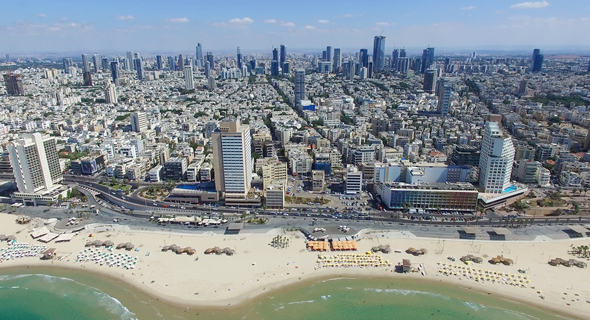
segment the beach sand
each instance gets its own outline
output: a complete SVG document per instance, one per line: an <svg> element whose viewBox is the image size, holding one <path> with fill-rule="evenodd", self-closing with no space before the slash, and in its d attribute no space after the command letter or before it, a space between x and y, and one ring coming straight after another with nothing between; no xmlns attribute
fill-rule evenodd
<svg viewBox="0 0 590 320"><path fill-rule="evenodd" d="M399 274L392 271L393 267L347 268L317 268L318 252L308 252L305 247L305 240L301 233L272 230L265 234L243 234L236 235L192 234L134 230L127 232L101 232L89 237L89 232L83 231L67 243L49 243L47 247L56 248L57 256L68 256L61 261L44 261L37 258L21 258L0 263L0 268L9 268L33 266L47 266L79 269L118 279L164 302L183 307L234 307L249 302L254 298L293 283L328 277L386 277L441 282L544 308L584 320L590 310L590 280L588 269L557 267L550 266L547 262L551 258L579 259L568 254L571 245L588 244L588 239L528 242L445 240L412 237L409 233L392 231L384 232L365 230L361 232L358 253L362 253L377 245L390 245L393 250L398 249L404 251L409 247L429 249L426 255L415 257L404 252L384 254L383 258L395 265L408 258L413 266L424 265L425 277L419 273ZM479 282L453 276L445 276L437 272L438 263L463 264L457 259L468 254L483 257L487 255L482 264L475 264L470 266L488 270L518 274L518 269L525 269L531 281L527 289L497 283ZM85 249L84 243L94 240L110 240L116 244L130 242L140 248L140 252L119 250L113 252L138 256L138 262L134 271L87 262L75 262L78 253ZM32 239L29 232L36 224L24 225L15 224L15 215L0 214L0 233L16 236L18 241L36 244L42 244ZM197 253L191 256L161 251L161 247L172 244L196 249ZM268 245L277 233L290 238L290 247L278 249ZM215 247L228 247L236 251L234 256L204 254L205 249ZM500 255L516 260L513 266L488 264L487 259ZM453 255L458 261L452 262L446 259ZM321 254L332 255L339 252L327 252ZM2 242L0 248L6 248L7 244ZM540 298L539 289L546 299Z"/></svg>

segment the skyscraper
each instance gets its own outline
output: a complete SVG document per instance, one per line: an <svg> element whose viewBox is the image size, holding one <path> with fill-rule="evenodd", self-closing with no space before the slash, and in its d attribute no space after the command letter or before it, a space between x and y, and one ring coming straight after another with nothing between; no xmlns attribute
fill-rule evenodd
<svg viewBox="0 0 590 320"><path fill-rule="evenodd" d="M336 74L337 73L339 72L339 68L341 68L342 61L341 54L341 50L340 48L336 48L334 49L333 66L333 70Z"/></svg>
<svg viewBox="0 0 590 320"><path fill-rule="evenodd" d="M242 69L242 56L241 51L239 45L237 48L237 65L240 70Z"/></svg>
<svg viewBox="0 0 590 320"><path fill-rule="evenodd" d="M278 61L279 59L279 54L277 48L273 48L272 53L272 60L274 61Z"/></svg>
<svg viewBox="0 0 590 320"><path fill-rule="evenodd" d="M9 54L6 54L5 57L5 62L9 62L10 61L10 57Z"/></svg>
<svg viewBox="0 0 590 320"><path fill-rule="evenodd" d="M424 74L424 78L423 89L425 92L432 93L435 91L436 79L436 70L432 69L428 69Z"/></svg>
<svg viewBox="0 0 590 320"><path fill-rule="evenodd" d="M303 69L297 69L295 72L295 105L297 106L300 104L301 100L305 100L306 99L305 82L305 70Z"/></svg>
<svg viewBox="0 0 590 320"><path fill-rule="evenodd" d="M111 73L112 79L114 84L117 85L119 84L119 63L116 61L112 61L110 64Z"/></svg>
<svg viewBox="0 0 590 320"><path fill-rule="evenodd" d="M588 68L587 72L590 73L590 59L589 61Z"/></svg>
<svg viewBox="0 0 590 320"><path fill-rule="evenodd" d="M494 193L499 194L504 192L507 188L511 186L510 181L513 165L515 151L511 137L508 136L503 133L497 122L487 122L483 136L479 165L480 173L479 182L479 186L484 189L484 193Z"/></svg>
<svg viewBox="0 0 590 320"><path fill-rule="evenodd" d="M358 61L362 66L363 67L368 67L368 50L366 49L360 49L359 56L359 61Z"/></svg>
<svg viewBox="0 0 590 320"><path fill-rule="evenodd" d="M98 73L99 67L99 59L98 54L95 53L93 56L93 71L94 73Z"/></svg>
<svg viewBox="0 0 590 320"><path fill-rule="evenodd" d="M211 75L211 70L210 63L209 61L205 61L204 70L205 68L205 77L208 79Z"/></svg>
<svg viewBox="0 0 590 320"><path fill-rule="evenodd" d="M212 52L207 52L206 60L209 61L210 65L210 69L215 69L214 57Z"/></svg>
<svg viewBox="0 0 590 320"><path fill-rule="evenodd" d="M19 96L25 96L22 79L20 74L11 74L9 71L8 73L3 75L6 88L8 95Z"/></svg>
<svg viewBox="0 0 590 320"><path fill-rule="evenodd" d="M384 70L385 62L385 36L375 36L374 41L373 55L374 71L378 72L382 72Z"/></svg>
<svg viewBox="0 0 590 320"><path fill-rule="evenodd" d="M185 88L187 90L193 90L195 89L194 84L193 74L193 70L191 66L185 66L184 68Z"/></svg>
<svg viewBox="0 0 590 320"><path fill-rule="evenodd" d="M333 58L333 53L332 48L331 46L327 46L326 51L326 61L331 62L332 62Z"/></svg>
<svg viewBox="0 0 590 320"><path fill-rule="evenodd" d="M71 66L73 66L73 63L72 58L68 57L64 57L63 60L64 73L68 73Z"/></svg>
<svg viewBox="0 0 590 320"><path fill-rule="evenodd" d="M430 47L423 50L422 60L421 63L422 63L420 72L423 73L431 66L434 61L434 50L435 48Z"/></svg>
<svg viewBox="0 0 590 320"><path fill-rule="evenodd" d="M279 74L279 61L277 60L272 60L271 63L271 75L274 76L278 76Z"/></svg>
<svg viewBox="0 0 590 320"><path fill-rule="evenodd" d="M396 69L397 63L399 56L399 51L398 49L394 49L392 53L391 65L391 69L394 70Z"/></svg>
<svg viewBox="0 0 590 320"><path fill-rule="evenodd" d="M53 190L63 178L60 166L56 142L54 137L44 136L40 133L28 133L20 135L19 139L7 145L10 161L19 193L38 193Z"/></svg>
<svg viewBox="0 0 590 320"><path fill-rule="evenodd" d="M213 91L216 89L216 82L214 77L213 76L209 76L208 79L208 90Z"/></svg>
<svg viewBox="0 0 590 320"><path fill-rule="evenodd" d="M91 71L90 70L89 66L88 55L86 54L82 54L82 67L83 73Z"/></svg>
<svg viewBox="0 0 590 320"><path fill-rule="evenodd" d="M287 75L290 74L290 61L285 61L283 64L282 69L282 73L283 75Z"/></svg>
<svg viewBox="0 0 590 320"><path fill-rule="evenodd" d="M215 176L215 183L216 191L221 194L221 198L245 198L251 188L252 174L251 139L249 125L241 125L240 120L233 122L221 122L217 130L213 132L211 138L213 153L213 165Z"/></svg>
<svg viewBox="0 0 590 320"><path fill-rule="evenodd" d="M400 48L400 52L399 56L400 58L407 57L406 52L406 50L402 48L401 50Z"/></svg>
<svg viewBox="0 0 590 320"><path fill-rule="evenodd" d="M200 68L204 66L203 55L202 51L202 47L200 43L198 43L196 47L196 54L197 66Z"/></svg>
<svg viewBox="0 0 590 320"><path fill-rule="evenodd" d="M354 60L350 60L348 61L348 65L347 72L348 72L347 76L347 80L354 80L355 75L356 71L356 64Z"/></svg>
<svg viewBox="0 0 590 320"><path fill-rule="evenodd" d="M544 55L542 54L540 49L534 49L532 59L532 72L539 72L541 71L544 58Z"/></svg>
<svg viewBox="0 0 590 320"><path fill-rule="evenodd" d="M283 64L285 63L286 59L286 49L285 45L280 45L280 57L279 61L280 63L280 67L283 68Z"/></svg>
<svg viewBox="0 0 590 320"><path fill-rule="evenodd" d="M156 66L157 70L162 70L163 68L163 62L162 57L161 55L157 55L156 58Z"/></svg>
<svg viewBox="0 0 590 320"><path fill-rule="evenodd" d="M168 70L172 71L176 70L176 66L175 57L173 56L169 56L168 59Z"/></svg>
<svg viewBox="0 0 590 320"><path fill-rule="evenodd" d="M91 86L93 85L91 73L89 72L84 72L83 75L83 86Z"/></svg>
<svg viewBox="0 0 590 320"><path fill-rule="evenodd" d="M108 83L105 88L105 99L107 103L113 104L118 103L118 99L116 90L116 86L112 83Z"/></svg>
<svg viewBox="0 0 590 320"><path fill-rule="evenodd" d="M437 110L439 114L443 117L448 116L449 112L450 101L451 87L446 82L444 78L441 78L437 84L438 87L436 91L438 99ZM436 77L436 70L429 69L428 71L432 70L435 74L434 73L434 77Z"/></svg>
<svg viewBox="0 0 590 320"><path fill-rule="evenodd" d="M141 133L142 132L146 131L148 128L148 120L146 114L143 112L132 112L130 116L132 131Z"/></svg>
<svg viewBox="0 0 590 320"><path fill-rule="evenodd" d="M134 58L133 53L134 52L130 51L126 54L127 56L125 66L125 70L129 71L133 70L134 66L133 65L133 60Z"/></svg>
<svg viewBox="0 0 590 320"><path fill-rule="evenodd" d="M101 63L101 67L103 72L107 72L109 69L109 62L107 58L103 57L102 56Z"/></svg>
<svg viewBox="0 0 590 320"><path fill-rule="evenodd" d="M135 58L134 61L134 65L135 69L137 72L137 77L139 81L143 81L144 79L144 73L143 66L143 62L141 58Z"/></svg>
<svg viewBox="0 0 590 320"><path fill-rule="evenodd" d="M179 54L178 59L177 70L182 71L184 70L184 67L185 63L184 58L182 54Z"/></svg>

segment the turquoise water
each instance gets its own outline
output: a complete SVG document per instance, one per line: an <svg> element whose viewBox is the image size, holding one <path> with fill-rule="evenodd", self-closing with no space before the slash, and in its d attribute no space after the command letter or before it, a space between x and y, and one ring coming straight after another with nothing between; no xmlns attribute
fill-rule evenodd
<svg viewBox="0 0 590 320"><path fill-rule="evenodd" d="M39 319L48 320L87 319L91 320L114 319L285 319L450 319L456 320L469 319L500 319L504 320L539 319L568 319L548 312L473 291L437 283L400 279L331 279L299 284L273 292L236 309L199 309L165 305L111 278L106 278L78 271L52 269L43 271L52 275L40 274L38 268L30 274L15 274L14 270L0 277L0 320Z"/></svg>

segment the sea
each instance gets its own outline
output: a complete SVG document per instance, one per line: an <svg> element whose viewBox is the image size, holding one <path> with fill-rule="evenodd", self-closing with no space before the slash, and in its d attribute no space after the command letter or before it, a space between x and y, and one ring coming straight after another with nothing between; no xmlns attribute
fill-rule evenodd
<svg viewBox="0 0 590 320"><path fill-rule="evenodd" d="M69 320L138 319L142 320L161 319L346 319L498 319L506 320L517 319L571 319L562 315L464 288L433 282L406 279L376 278L329 278L299 283L256 298L241 307L215 308L200 308L166 304L135 289L118 280L77 270L50 268L32 268L28 269L6 269L0 271L0 320Z"/></svg>

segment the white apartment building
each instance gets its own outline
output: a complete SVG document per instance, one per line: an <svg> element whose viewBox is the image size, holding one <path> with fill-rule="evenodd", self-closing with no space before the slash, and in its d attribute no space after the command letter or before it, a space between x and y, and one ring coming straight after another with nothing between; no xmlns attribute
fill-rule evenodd
<svg viewBox="0 0 590 320"><path fill-rule="evenodd" d="M132 131L137 132L143 132L147 130L148 130L149 125L147 117L145 113L141 112L133 112L135 113L131 113L130 118L131 116L131 121Z"/></svg>
<svg viewBox="0 0 590 320"><path fill-rule="evenodd" d="M511 186L511 176L515 152L511 137L504 134L501 130L497 122L487 122L482 141L480 160L479 165L480 171L479 186L483 188L485 193L502 193Z"/></svg>
<svg viewBox="0 0 590 320"><path fill-rule="evenodd" d="M347 165L346 172L346 194L359 194L362 190L362 172L358 170L357 166L351 165Z"/></svg>

